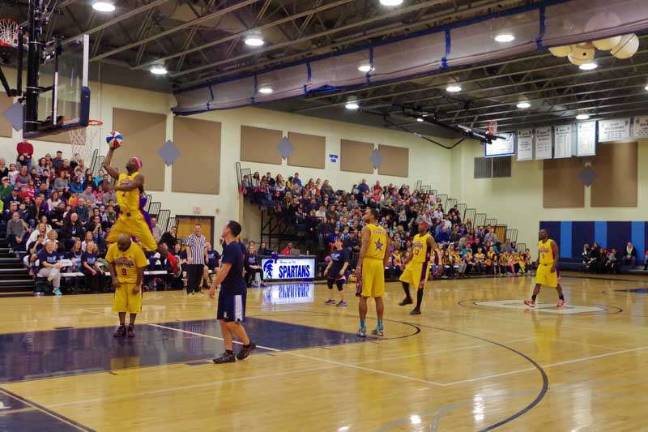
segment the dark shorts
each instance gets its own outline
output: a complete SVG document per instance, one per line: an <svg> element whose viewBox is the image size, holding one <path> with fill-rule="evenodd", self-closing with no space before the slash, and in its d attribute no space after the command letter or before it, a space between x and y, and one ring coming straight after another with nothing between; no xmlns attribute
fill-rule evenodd
<svg viewBox="0 0 648 432"><path fill-rule="evenodd" d="M229 322L243 322L245 318L246 294L236 295L225 293L221 290L219 294L217 313L217 319Z"/></svg>

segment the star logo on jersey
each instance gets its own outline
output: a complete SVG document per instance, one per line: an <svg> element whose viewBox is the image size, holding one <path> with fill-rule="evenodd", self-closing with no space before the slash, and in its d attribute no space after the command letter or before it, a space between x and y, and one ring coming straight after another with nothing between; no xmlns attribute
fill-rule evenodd
<svg viewBox="0 0 648 432"><path fill-rule="evenodd" d="M377 240L375 244L376 250L381 251L382 251L383 245L383 243L379 240L381 239Z"/></svg>

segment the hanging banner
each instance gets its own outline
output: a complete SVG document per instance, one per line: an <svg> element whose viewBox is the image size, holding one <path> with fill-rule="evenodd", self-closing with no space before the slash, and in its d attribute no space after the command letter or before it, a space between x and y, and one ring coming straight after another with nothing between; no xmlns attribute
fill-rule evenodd
<svg viewBox="0 0 648 432"><path fill-rule="evenodd" d="M599 142L604 142L628 139L630 136L630 119L626 118L627 119L600 120L598 123L598 138Z"/></svg>
<svg viewBox="0 0 648 432"><path fill-rule="evenodd" d="M553 140L552 127L548 126L549 127L541 127L535 129L535 159L537 160L552 159L552 154Z"/></svg>
<svg viewBox="0 0 648 432"><path fill-rule="evenodd" d="M524 129L517 132L517 160L520 161L533 160L533 129Z"/></svg>
<svg viewBox="0 0 648 432"><path fill-rule="evenodd" d="M578 123L577 136L576 156L594 156L596 153L596 124L595 120L590 122L582 122Z"/></svg>
<svg viewBox="0 0 648 432"><path fill-rule="evenodd" d="M554 127L554 159L563 158L568 158L572 156L572 147L573 143L572 138L572 125L562 125Z"/></svg>
<svg viewBox="0 0 648 432"><path fill-rule="evenodd" d="M648 116L638 116L633 118L633 128L632 133L633 137L640 138L648 138Z"/></svg>
<svg viewBox="0 0 648 432"><path fill-rule="evenodd" d="M498 135L504 138L502 139L493 139L491 143L485 143L485 157L490 157L509 156L515 154L515 133L502 133Z"/></svg>

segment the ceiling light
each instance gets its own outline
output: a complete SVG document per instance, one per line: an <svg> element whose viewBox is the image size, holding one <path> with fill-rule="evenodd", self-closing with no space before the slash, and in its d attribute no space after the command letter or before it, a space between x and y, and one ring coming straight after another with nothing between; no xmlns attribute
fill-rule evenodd
<svg viewBox="0 0 648 432"><path fill-rule="evenodd" d="M450 93L456 93L461 92L462 88L459 84L453 83L455 84L450 84L446 87L446 91Z"/></svg>
<svg viewBox="0 0 648 432"><path fill-rule="evenodd" d="M648 83L644 88L647 92L648 90Z"/></svg>
<svg viewBox="0 0 648 432"><path fill-rule="evenodd" d="M515 36L513 34L509 33L503 33L496 35L494 38L495 41L499 43L509 43L514 41L515 40Z"/></svg>
<svg viewBox="0 0 648 432"><path fill-rule="evenodd" d="M380 4L384 6L392 7L401 5L403 2L403 0L380 0Z"/></svg>
<svg viewBox="0 0 648 432"><path fill-rule="evenodd" d="M424 119L421 117L419 117L415 120L420 123L424 122Z"/></svg>
<svg viewBox="0 0 648 432"><path fill-rule="evenodd" d="M263 86L259 87L258 92L264 95L268 95L272 94L274 90L273 89L271 86L267 85L261 85Z"/></svg>
<svg viewBox="0 0 648 432"><path fill-rule="evenodd" d="M247 46L252 47L258 47L263 46L265 42L261 35L254 33L256 34L251 34L246 36L244 40L244 42Z"/></svg>
<svg viewBox="0 0 648 432"><path fill-rule="evenodd" d="M345 104L345 108L348 110L358 110L359 108L359 104L356 102L358 101L349 101Z"/></svg>
<svg viewBox="0 0 648 432"><path fill-rule="evenodd" d="M152 74L157 75L166 75L168 72L166 68L163 64L155 64L151 66L150 71Z"/></svg>
<svg viewBox="0 0 648 432"><path fill-rule="evenodd" d="M593 70L597 68L598 66L599 65L595 62L590 62L582 64L579 67L580 70L587 71Z"/></svg>
<svg viewBox="0 0 648 432"><path fill-rule="evenodd" d="M112 12L116 10L115 5L110 1L95 1L92 5L93 9L99 12L105 12L103 13Z"/></svg>
<svg viewBox="0 0 648 432"><path fill-rule="evenodd" d="M591 117L590 116L589 114L584 114L584 113L582 114L578 114L576 117L577 120L587 120Z"/></svg>
<svg viewBox="0 0 648 432"><path fill-rule="evenodd" d="M527 109L531 107L531 104L527 101L521 101L517 103L516 107L519 109Z"/></svg>
<svg viewBox="0 0 648 432"><path fill-rule="evenodd" d="M363 73L368 73L373 71L374 69L372 65L370 64L361 64L358 68L359 71Z"/></svg>

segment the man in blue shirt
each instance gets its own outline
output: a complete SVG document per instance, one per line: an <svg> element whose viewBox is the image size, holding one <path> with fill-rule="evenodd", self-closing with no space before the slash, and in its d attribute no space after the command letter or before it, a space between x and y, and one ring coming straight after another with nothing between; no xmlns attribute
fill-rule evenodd
<svg viewBox="0 0 648 432"><path fill-rule="evenodd" d="M225 352L219 357L213 360L215 364L230 363L247 358L256 346L249 338L242 324L245 316L246 292L246 285L243 277L244 259L243 251L237 239L241 231L241 225L237 222L231 221L223 228L222 237L224 241L221 265L210 289L210 297L215 297L216 289L220 286L217 315L224 341ZM244 346L235 357L233 351L233 339L235 335Z"/></svg>

